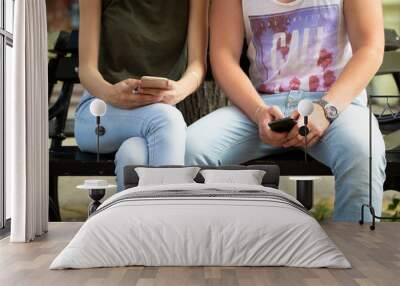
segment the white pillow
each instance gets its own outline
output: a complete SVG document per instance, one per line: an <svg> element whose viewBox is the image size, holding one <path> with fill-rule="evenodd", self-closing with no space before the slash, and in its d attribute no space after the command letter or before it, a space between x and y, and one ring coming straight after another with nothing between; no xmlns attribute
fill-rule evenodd
<svg viewBox="0 0 400 286"><path fill-rule="evenodd" d="M204 178L206 184L213 183L233 183L238 184L257 185L261 185L264 176L267 172L260 170L223 170L207 169L200 172Z"/></svg>
<svg viewBox="0 0 400 286"><path fill-rule="evenodd" d="M139 167L135 169L139 177L139 181L138 185L140 186L157 185L176 184L195 183L194 179L197 175L200 169L200 168L196 167L176 168L153 168Z"/></svg>

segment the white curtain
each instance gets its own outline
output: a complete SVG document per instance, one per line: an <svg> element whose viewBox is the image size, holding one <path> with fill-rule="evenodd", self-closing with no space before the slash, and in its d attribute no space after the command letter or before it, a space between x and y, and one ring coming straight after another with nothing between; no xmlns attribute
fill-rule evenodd
<svg viewBox="0 0 400 286"><path fill-rule="evenodd" d="M48 113L47 52L47 29L45 0L15 0L14 49L13 93L6 98L6 187L11 189L11 242L29 242L46 232L48 227Z"/></svg>

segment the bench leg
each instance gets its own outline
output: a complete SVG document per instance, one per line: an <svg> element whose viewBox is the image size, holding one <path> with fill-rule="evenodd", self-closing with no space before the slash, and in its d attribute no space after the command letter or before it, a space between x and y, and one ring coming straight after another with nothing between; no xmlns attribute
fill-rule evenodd
<svg viewBox="0 0 400 286"><path fill-rule="evenodd" d="M61 221L61 217L59 208L58 193L58 176L54 175L50 173L49 180L49 220L53 222L56 221Z"/></svg>
<svg viewBox="0 0 400 286"><path fill-rule="evenodd" d="M311 210L313 206L313 182L312 180L306 181L308 180L298 180L296 183L296 192L297 200L303 204L306 209Z"/></svg>

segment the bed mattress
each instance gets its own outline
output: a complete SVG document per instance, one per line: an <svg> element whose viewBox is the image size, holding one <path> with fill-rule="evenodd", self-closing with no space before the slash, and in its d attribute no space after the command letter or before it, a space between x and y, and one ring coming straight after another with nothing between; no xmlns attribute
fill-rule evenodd
<svg viewBox="0 0 400 286"><path fill-rule="evenodd" d="M105 201L99 208L86 222L68 245L51 264L51 269L135 266L271 266L350 268L350 264L341 252L331 240L317 222L302 205L291 196L279 190L262 186L225 184L194 184L134 187L117 194Z"/></svg>

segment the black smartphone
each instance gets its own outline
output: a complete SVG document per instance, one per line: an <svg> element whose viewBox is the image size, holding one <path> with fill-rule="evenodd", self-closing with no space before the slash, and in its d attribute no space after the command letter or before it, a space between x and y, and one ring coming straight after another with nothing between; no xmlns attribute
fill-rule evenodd
<svg viewBox="0 0 400 286"><path fill-rule="evenodd" d="M283 133L291 131L291 130L297 123L297 121L292 118L288 117L289 118L284 118L279 120L273 121L268 124L272 131L280 133Z"/></svg>

